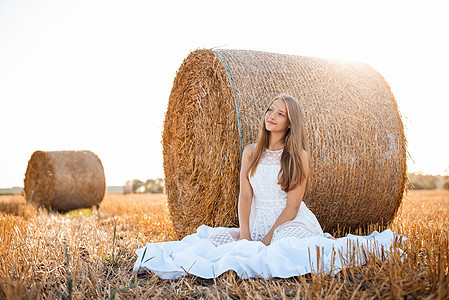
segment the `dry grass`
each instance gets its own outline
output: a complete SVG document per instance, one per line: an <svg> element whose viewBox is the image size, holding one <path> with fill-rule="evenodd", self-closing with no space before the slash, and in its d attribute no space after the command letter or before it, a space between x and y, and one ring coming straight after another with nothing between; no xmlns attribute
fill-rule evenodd
<svg viewBox="0 0 449 300"><path fill-rule="evenodd" d="M52 213L29 206L21 196L0 196L0 298L12 299L43 298L119 298L230 298L234 299L269 298L283 299L290 298L418 298L449 299L449 279L448 275L449 257L449 191L410 191L402 207L402 213L390 227L396 232L404 234L410 238L403 246L407 254L407 259L402 261L396 256L386 262L372 259L365 265L346 269L335 276L315 274L286 279L260 279L242 280L231 271L214 280L204 280L189 275L177 280L162 280L150 273L138 276L132 271L136 256L134 251L148 242L173 240L174 236L165 198L161 195L108 195L97 211L82 210L65 215Z"/></svg>

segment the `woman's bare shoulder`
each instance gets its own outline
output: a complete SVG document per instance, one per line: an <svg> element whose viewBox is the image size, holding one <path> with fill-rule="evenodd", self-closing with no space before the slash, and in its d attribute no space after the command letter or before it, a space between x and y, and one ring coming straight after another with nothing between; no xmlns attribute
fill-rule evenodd
<svg viewBox="0 0 449 300"><path fill-rule="evenodd" d="M248 149L249 150L254 151L255 147L256 147L256 143L253 143L246 145L244 149L244 150Z"/></svg>
<svg viewBox="0 0 449 300"><path fill-rule="evenodd" d="M301 153L301 158L302 164L306 169L307 171L309 168L309 164L310 158L308 152L303 149Z"/></svg>
<svg viewBox="0 0 449 300"><path fill-rule="evenodd" d="M247 145L246 145L244 149L244 152L250 153L251 155L252 151L253 153L256 147L256 143L252 143Z"/></svg>
<svg viewBox="0 0 449 300"><path fill-rule="evenodd" d="M250 144L249 144L244 147L243 154L242 153L243 158L249 159L252 155L255 149L256 145L256 143L252 143Z"/></svg>
<svg viewBox="0 0 449 300"><path fill-rule="evenodd" d="M305 161L306 162L310 161L309 160L309 155L306 150L303 149L301 153L301 159Z"/></svg>

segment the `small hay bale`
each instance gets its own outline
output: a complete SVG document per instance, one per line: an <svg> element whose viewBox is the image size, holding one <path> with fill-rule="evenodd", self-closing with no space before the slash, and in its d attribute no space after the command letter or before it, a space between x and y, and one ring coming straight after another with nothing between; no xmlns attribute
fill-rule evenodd
<svg viewBox="0 0 449 300"><path fill-rule="evenodd" d="M82 208L90 208L94 206L98 207L104 196L106 187L104 171L101 161L92 151L35 151L29 160L24 182L24 190L27 201L56 211L67 211Z"/></svg>
<svg viewBox="0 0 449 300"><path fill-rule="evenodd" d="M406 143L400 114L390 88L381 75L368 65L305 57L244 50L198 50L191 53L183 62L176 75L170 96L163 131L163 150L165 181L169 208L173 221L175 232L180 236L191 233L201 224L213 226L228 226L237 225L236 210L238 200L240 157L243 146L256 141L260 120L267 105L277 94L286 93L297 98L304 110L312 165L310 190L303 200L315 214L325 230L330 232L337 229L365 227L371 224L388 224L394 217L401 203L406 181Z"/></svg>

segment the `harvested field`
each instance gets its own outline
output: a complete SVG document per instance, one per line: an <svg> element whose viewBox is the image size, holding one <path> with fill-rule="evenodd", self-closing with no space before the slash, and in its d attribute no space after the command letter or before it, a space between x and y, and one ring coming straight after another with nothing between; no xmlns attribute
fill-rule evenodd
<svg viewBox="0 0 449 300"><path fill-rule="evenodd" d="M402 204L402 212L390 225L391 229L408 237L403 247L407 254L407 259L401 262L397 256L387 261L371 260L364 266L347 268L335 276L315 274L286 279L259 279L243 280L230 271L215 280L204 280L189 275L177 280L162 280L150 273L137 276L132 271L136 256L134 251L146 243L174 240L174 235L164 195L123 195L107 194L98 210L83 209L64 214L54 213L28 205L22 196L0 196L0 299L14 299L35 298L50 299L59 298L92 299L115 298L211 298L251 299L268 298L282 299L291 298L413 298L449 299L449 191L410 191Z"/></svg>

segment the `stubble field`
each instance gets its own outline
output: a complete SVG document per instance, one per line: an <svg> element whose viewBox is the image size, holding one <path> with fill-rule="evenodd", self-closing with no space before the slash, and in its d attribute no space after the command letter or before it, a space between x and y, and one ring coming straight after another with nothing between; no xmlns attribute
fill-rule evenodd
<svg viewBox="0 0 449 300"><path fill-rule="evenodd" d="M141 298L215 298L248 299L273 298L278 299L301 298L373 298L414 299L418 298L449 299L449 191L409 191L403 204L402 211L390 227L394 232L406 235L409 239L401 245L407 256L403 261L397 254L386 260L381 260L371 257L365 265L349 267L335 275L313 274L286 279L273 278L269 280L259 279L242 280L234 272L228 272L216 279L205 280L189 275L177 280L162 280L150 272L139 274L133 273L133 265L136 259L135 250L150 242L170 241L175 239L164 195L128 195L108 194L98 210L80 210L65 214L51 213L27 204L22 196L0 196L0 299L49 299L60 298L64 299Z"/></svg>

